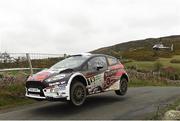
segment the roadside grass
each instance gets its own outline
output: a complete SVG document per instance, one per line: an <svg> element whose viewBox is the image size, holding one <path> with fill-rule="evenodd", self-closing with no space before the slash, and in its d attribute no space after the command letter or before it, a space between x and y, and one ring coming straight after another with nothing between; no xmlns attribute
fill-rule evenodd
<svg viewBox="0 0 180 121"><path fill-rule="evenodd" d="M35 103L35 101L25 98L14 97L5 95L3 97L1 94L0 105L0 110L4 109L11 108L24 105Z"/></svg>
<svg viewBox="0 0 180 121"><path fill-rule="evenodd" d="M178 105L179 107L180 103L180 98L177 98L172 104L168 104L161 107L161 105L157 110L155 114L154 114L150 120L162 120L165 113L170 110L175 110Z"/></svg>
<svg viewBox="0 0 180 121"><path fill-rule="evenodd" d="M10 71L8 72L1 72L0 74L2 79L0 79L0 110L3 109L9 108L11 107L15 107L19 105L22 105L34 103L36 101L26 98L25 95L25 80L29 72L30 71ZM3 80L4 77L14 77L13 80Z"/></svg>
<svg viewBox="0 0 180 121"><path fill-rule="evenodd" d="M20 105L30 104L36 102L34 101L29 99L24 96L25 92L24 85L22 84L16 84L14 85L9 85L5 87L1 87L0 90L0 110L3 109L13 107Z"/></svg>
<svg viewBox="0 0 180 121"><path fill-rule="evenodd" d="M173 58L159 58L158 60L154 61L133 61L126 63L125 64L126 67L136 66L137 68L137 69L149 71L147 70L153 70L154 66L155 63L158 62L163 63L161 64L165 67L169 67L170 66L174 68L179 72L180 72L180 64L178 63L171 63L170 61L173 59L178 59L178 60L180 59L180 55L176 55L176 56L171 57Z"/></svg>

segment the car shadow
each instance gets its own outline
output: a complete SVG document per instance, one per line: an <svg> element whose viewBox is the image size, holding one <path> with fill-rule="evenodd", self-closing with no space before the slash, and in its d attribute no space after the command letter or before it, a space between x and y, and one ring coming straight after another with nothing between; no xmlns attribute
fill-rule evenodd
<svg viewBox="0 0 180 121"><path fill-rule="evenodd" d="M69 115L73 115L79 113L83 111L84 112L91 109L91 110L96 108L100 108L101 106L105 106L110 105L116 102L123 101L127 99L127 97L114 96L98 95L93 95L88 97L85 102L82 106L78 107L73 106L65 102L59 102L50 104L51 102L46 105L32 110L31 113L32 114L38 115L40 118L41 116L45 118L46 117L50 118L50 119L54 117L68 117Z"/></svg>

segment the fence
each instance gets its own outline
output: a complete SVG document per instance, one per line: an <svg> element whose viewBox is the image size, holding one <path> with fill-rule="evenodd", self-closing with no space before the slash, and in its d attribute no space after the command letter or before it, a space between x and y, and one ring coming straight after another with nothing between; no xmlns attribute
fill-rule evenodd
<svg viewBox="0 0 180 121"><path fill-rule="evenodd" d="M0 69L17 68L28 68L28 61L26 55L26 53L9 53L3 52L5 53L0 53ZM32 62L33 68L46 68L60 60L64 58L65 56L66 58L66 54L54 54L38 53L28 53Z"/></svg>
<svg viewBox="0 0 180 121"><path fill-rule="evenodd" d="M26 53L11 53L3 52L5 53L0 53L0 62L3 63L12 63L18 61L26 61ZM65 54L55 54L41 53L27 53L29 54L31 59L33 60L34 59L41 59L54 58L63 57L67 55Z"/></svg>

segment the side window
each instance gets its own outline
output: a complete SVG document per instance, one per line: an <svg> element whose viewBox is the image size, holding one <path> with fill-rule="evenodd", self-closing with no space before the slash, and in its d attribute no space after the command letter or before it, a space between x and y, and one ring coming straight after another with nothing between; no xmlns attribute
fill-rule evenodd
<svg viewBox="0 0 180 121"><path fill-rule="evenodd" d="M118 63L119 63L118 59L112 57L108 57L108 61L109 65L114 65Z"/></svg>
<svg viewBox="0 0 180 121"><path fill-rule="evenodd" d="M87 71L88 70L88 66L89 65L85 64L82 69L82 71Z"/></svg>
<svg viewBox="0 0 180 121"><path fill-rule="evenodd" d="M96 57L92 58L90 61L89 59L88 66L88 70L91 71L96 71L97 69L97 67L103 67L99 70L103 70L107 69L107 65L106 58L104 57Z"/></svg>

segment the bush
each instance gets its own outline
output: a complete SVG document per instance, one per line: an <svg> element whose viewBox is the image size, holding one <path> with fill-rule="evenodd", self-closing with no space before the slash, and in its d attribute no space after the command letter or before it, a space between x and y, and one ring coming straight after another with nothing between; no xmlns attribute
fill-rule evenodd
<svg viewBox="0 0 180 121"><path fill-rule="evenodd" d="M180 80L180 78L179 74L175 74L175 80Z"/></svg>
<svg viewBox="0 0 180 121"><path fill-rule="evenodd" d="M133 70L137 70L137 67L134 65L130 66L127 66L127 69Z"/></svg>
<svg viewBox="0 0 180 121"><path fill-rule="evenodd" d="M171 74L170 73L169 79L172 80L180 80L179 74L175 74L177 73L173 74L175 73Z"/></svg>
<svg viewBox="0 0 180 121"><path fill-rule="evenodd" d="M160 71L163 67L162 62L161 64L158 60L154 65L154 71Z"/></svg>
<svg viewBox="0 0 180 121"><path fill-rule="evenodd" d="M0 74L0 79L2 79L4 77L3 74Z"/></svg>
<svg viewBox="0 0 180 121"><path fill-rule="evenodd" d="M120 60L122 62L120 63L124 63L123 64L132 62L132 60L130 59L124 59Z"/></svg>
<svg viewBox="0 0 180 121"><path fill-rule="evenodd" d="M141 50L137 50L135 51L127 51L122 53L122 56L125 58L131 59L139 61L153 61L157 59L158 58L153 56L153 52L149 51Z"/></svg>
<svg viewBox="0 0 180 121"><path fill-rule="evenodd" d="M14 75L14 71L13 73L11 72L7 72L3 73L0 73L0 75L3 75L1 76L5 78L1 78L4 80L0 80L0 111L3 108L19 105L26 104L34 102L34 101L31 100L26 98L25 95L25 81L22 80L24 80L26 75L24 75L23 71L22 73L18 72ZM14 77L14 80L7 80L8 78L12 78L10 77Z"/></svg>
<svg viewBox="0 0 180 121"><path fill-rule="evenodd" d="M172 63L180 63L180 60L178 59L173 59L169 62Z"/></svg>

